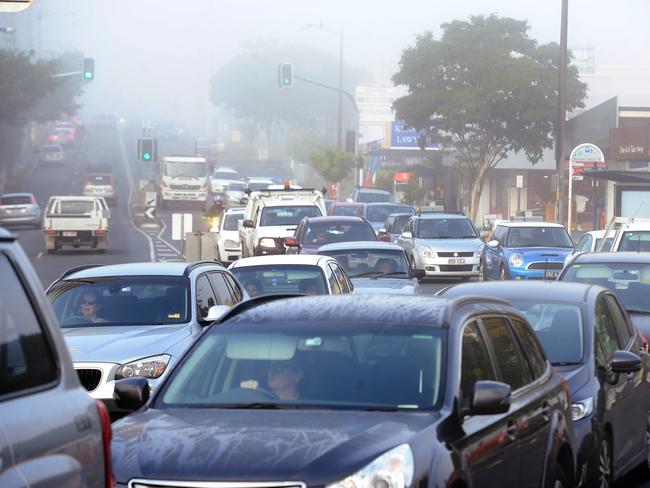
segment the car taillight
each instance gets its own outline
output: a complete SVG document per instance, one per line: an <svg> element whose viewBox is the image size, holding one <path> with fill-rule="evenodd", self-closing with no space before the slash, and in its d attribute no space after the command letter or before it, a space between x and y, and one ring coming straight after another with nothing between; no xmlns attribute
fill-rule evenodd
<svg viewBox="0 0 650 488"><path fill-rule="evenodd" d="M49 141L55 141L56 139L56 135L51 135L48 137Z"/></svg>
<svg viewBox="0 0 650 488"><path fill-rule="evenodd" d="M49 229L45 231L46 234L51 235L55 234L55 231L53 230L49 230Z"/></svg>
<svg viewBox="0 0 650 488"><path fill-rule="evenodd" d="M104 230L99 230L95 231L95 234L98 235L102 235L106 234L106 231Z"/></svg>
<svg viewBox="0 0 650 488"><path fill-rule="evenodd" d="M96 404L98 411L100 420L102 436L103 453L104 465L105 485L106 488L114 488L115 482L112 466L111 451L112 431L110 418L108 410L104 403L98 400L97 399Z"/></svg>
<svg viewBox="0 0 650 488"><path fill-rule="evenodd" d="M37 205L37 202L33 196L31 197L30 198L30 204L35 205Z"/></svg>
<svg viewBox="0 0 650 488"><path fill-rule="evenodd" d="M73 139L73 135L72 134L68 134L67 136L67 140L71 140Z"/></svg>

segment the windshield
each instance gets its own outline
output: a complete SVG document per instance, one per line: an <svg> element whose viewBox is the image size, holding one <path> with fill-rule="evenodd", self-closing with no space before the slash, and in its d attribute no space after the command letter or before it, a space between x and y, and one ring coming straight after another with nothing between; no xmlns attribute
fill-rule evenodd
<svg viewBox="0 0 650 488"><path fill-rule="evenodd" d="M331 213L331 215L340 216L356 216L360 207L356 206L334 206L333 213Z"/></svg>
<svg viewBox="0 0 650 488"><path fill-rule="evenodd" d="M302 242L303 245L321 245L340 242L359 241L376 241L377 238L371 226L364 222L356 222L352 223L310 223L305 229Z"/></svg>
<svg viewBox="0 0 650 488"><path fill-rule="evenodd" d="M395 217L395 219L393 224L392 233L395 234L399 234L404 231L403 230L405 225L411 217L407 215L404 216Z"/></svg>
<svg viewBox="0 0 650 488"><path fill-rule="evenodd" d="M392 198L391 194L386 193L364 192L360 192L357 194L356 201L359 202L365 203L386 202L390 202Z"/></svg>
<svg viewBox="0 0 650 488"><path fill-rule="evenodd" d="M32 203L32 198L29 196L10 196L8 197L4 197L0 198L0 205L4 205L8 206L13 205L24 205Z"/></svg>
<svg viewBox="0 0 650 488"><path fill-rule="evenodd" d="M318 254L325 254L336 259L344 268L351 278L362 275L366 275L370 273L395 273L395 278L406 277L410 278L409 267L404 252L396 250L356 250L341 250L322 252ZM402 276L399 275L400 272L405 274Z"/></svg>
<svg viewBox="0 0 650 488"><path fill-rule="evenodd" d="M634 232L624 232L620 243L618 251L622 252L626 251L639 252L650 252L650 231L636 231Z"/></svg>
<svg viewBox="0 0 650 488"><path fill-rule="evenodd" d="M229 171L215 171L213 174L213 178L217 179L232 180L237 180L240 178L239 177L238 173Z"/></svg>
<svg viewBox="0 0 650 488"><path fill-rule="evenodd" d="M506 247L560 247L573 248L573 244L566 230L562 227L512 227L508 234Z"/></svg>
<svg viewBox="0 0 650 488"><path fill-rule="evenodd" d="M316 323L305 324L280 322L259 324L225 324L212 328L190 352L175 370L157 400L156 407L241 408L275 407L376 410L387 409L438 409L441 403L446 360L443 330L431 327L414 327L401 323L393 325L375 325Z"/></svg>
<svg viewBox="0 0 650 488"><path fill-rule="evenodd" d="M206 164L201 162L191 163L166 162L164 165L164 175L173 178L181 178L185 177L196 178L201 178L206 177L207 171Z"/></svg>
<svg viewBox="0 0 650 488"><path fill-rule="evenodd" d="M436 218L434 219L419 219L417 227L417 233L416 237L423 239L450 239L477 238L476 231L468 219L460 218Z"/></svg>
<svg viewBox="0 0 650 488"><path fill-rule="evenodd" d="M228 190L231 191L242 191L244 190L246 186L244 182L236 181L232 181L228 183Z"/></svg>
<svg viewBox="0 0 650 488"><path fill-rule="evenodd" d="M238 214L232 213L234 214L226 214L223 226L223 230L230 231L238 231L238 221L243 219L244 213L236 213Z"/></svg>
<svg viewBox="0 0 650 488"><path fill-rule="evenodd" d="M532 300L524 300L508 299L514 306L525 315L541 342L551 363L556 365L565 364L581 363L583 359L583 354L585 331L581 309L575 305L559 302L542 302L538 299Z"/></svg>
<svg viewBox="0 0 650 488"><path fill-rule="evenodd" d="M251 192L258 191L265 189L267 189L269 185L272 185L273 183L269 181L270 182L249 182L247 186L247 187Z"/></svg>
<svg viewBox="0 0 650 488"><path fill-rule="evenodd" d="M379 222L384 223L389 215L395 213L400 213L414 211L411 207L407 206L399 205L374 205L367 208L366 218L371 222Z"/></svg>
<svg viewBox="0 0 650 488"><path fill-rule="evenodd" d="M650 264L646 263L605 263L583 264L578 263L569 266L562 275L561 280L564 281L595 284L611 289L618 296L625 309L644 312L650 312Z"/></svg>
<svg viewBox="0 0 650 488"><path fill-rule="evenodd" d="M323 272L318 266L298 265L281 265L235 267L230 270L246 289L251 296L255 296L268 294L293 293L328 294L328 290Z"/></svg>
<svg viewBox="0 0 650 488"><path fill-rule="evenodd" d="M179 324L189 322L189 281L186 277L163 276L124 276L126 277L89 278L78 281L60 281L47 295L61 327L81 327Z"/></svg>
<svg viewBox="0 0 650 488"><path fill-rule="evenodd" d="M322 216L320 209L314 205L293 205L291 206L285 206L265 207L262 211L260 225L263 226L272 226L297 225L304 217L317 217Z"/></svg>

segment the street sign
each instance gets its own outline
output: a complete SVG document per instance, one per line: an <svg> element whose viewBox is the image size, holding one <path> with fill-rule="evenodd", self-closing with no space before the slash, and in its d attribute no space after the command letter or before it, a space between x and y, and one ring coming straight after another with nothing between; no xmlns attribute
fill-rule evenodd
<svg viewBox="0 0 650 488"><path fill-rule="evenodd" d="M148 207L156 207L157 205L157 193L154 191L147 191L145 195L145 206Z"/></svg>
<svg viewBox="0 0 650 488"><path fill-rule="evenodd" d="M193 224L192 213L179 214L181 213L172 213L172 240L183 240L186 233L191 233Z"/></svg>
<svg viewBox="0 0 650 488"><path fill-rule="evenodd" d="M589 143L584 143L575 147L570 154L569 163L569 175L568 198L568 217L567 222L568 231L572 232L572 201L573 197L572 193L573 187L573 181L578 178L582 179L582 176L574 177L574 165L584 166L586 162L593 163L603 163L605 160L602 150L596 145Z"/></svg>

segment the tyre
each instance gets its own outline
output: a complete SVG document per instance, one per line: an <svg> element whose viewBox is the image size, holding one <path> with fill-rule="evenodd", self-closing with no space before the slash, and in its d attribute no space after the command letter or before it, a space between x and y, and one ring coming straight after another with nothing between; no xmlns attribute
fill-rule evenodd
<svg viewBox="0 0 650 488"><path fill-rule="evenodd" d="M559 462L555 464L553 470L552 477L549 478L549 488L569 488L570 484L569 477L562 466Z"/></svg>

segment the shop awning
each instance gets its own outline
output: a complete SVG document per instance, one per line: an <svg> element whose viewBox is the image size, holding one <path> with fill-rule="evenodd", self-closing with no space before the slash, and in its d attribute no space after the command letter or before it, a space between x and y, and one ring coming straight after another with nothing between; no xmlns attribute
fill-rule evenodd
<svg viewBox="0 0 650 488"><path fill-rule="evenodd" d="M642 171L620 170L606 170L602 171L586 171L581 173L582 176L598 179L606 180L621 183L631 183L650 184L650 172Z"/></svg>

